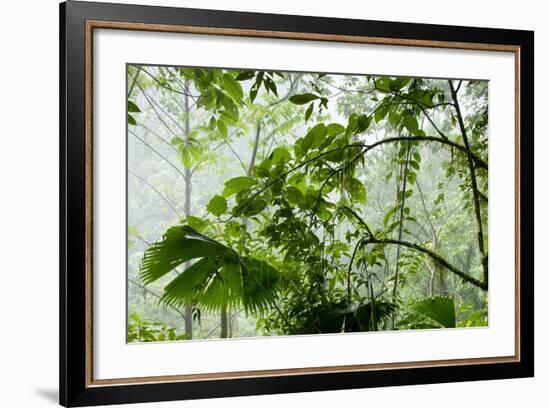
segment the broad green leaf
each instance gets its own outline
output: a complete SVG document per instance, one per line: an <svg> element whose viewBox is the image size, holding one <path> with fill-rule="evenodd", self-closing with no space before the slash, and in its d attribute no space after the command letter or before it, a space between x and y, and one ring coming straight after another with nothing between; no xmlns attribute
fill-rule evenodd
<svg viewBox="0 0 550 408"><path fill-rule="evenodd" d="M128 122L128 124L135 126L137 126L137 123L135 119L132 115L128 114L127 116Z"/></svg>
<svg viewBox="0 0 550 408"><path fill-rule="evenodd" d="M454 301L453 298L437 296L436 297L428 298L414 304L414 309L418 312L430 318L445 328L452 328L456 327L456 318Z"/></svg>
<svg viewBox="0 0 550 408"><path fill-rule="evenodd" d="M240 192L246 189L250 188L256 184L256 181L251 177L244 176L240 176L228 180L224 183L225 187L222 195L226 198L232 195Z"/></svg>
<svg viewBox="0 0 550 408"><path fill-rule="evenodd" d="M327 134L327 130L325 124L320 123L315 126L311 128L303 139L301 145L302 150L303 148L304 155L308 150L318 148L323 142Z"/></svg>
<svg viewBox="0 0 550 408"><path fill-rule="evenodd" d="M368 116L363 114L357 117L357 123L355 131L357 134L365 132L369 127L372 121L372 116Z"/></svg>
<svg viewBox="0 0 550 408"><path fill-rule="evenodd" d="M419 166L418 162L417 162L413 160L412 161L411 159L410 164L415 170L419 170L420 166Z"/></svg>
<svg viewBox="0 0 550 408"><path fill-rule="evenodd" d="M223 214L227 211L227 202L225 198L219 195L215 195L209 202L207 206L207 210L212 214L216 216L219 216Z"/></svg>
<svg viewBox="0 0 550 408"><path fill-rule="evenodd" d="M405 126L410 133L415 136L423 136L424 132L423 131L419 129L419 125L417 120L415 117L410 114L405 114L404 119L403 117L403 122Z"/></svg>
<svg viewBox="0 0 550 408"><path fill-rule="evenodd" d="M286 189L285 194L286 199L292 204L295 205L300 203L303 199L303 195L301 191L301 190L296 187L292 186L291 186Z"/></svg>
<svg viewBox="0 0 550 408"><path fill-rule="evenodd" d="M314 94L308 93L303 93L305 94L294 95L289 98L289 101L294 104L301 105L303 105L309 103L314 100L319 99L319 96Z"/></svg>
<svg viewBox="0 0 550 408"><path fill-rule="evenodd" d="M378 90L383 92L387 92L391 91L390 86L391 81L392 83L392 79L388 77L381 77L375 81L375 85Z"/></svg>
<svg viewBox="0 0 550 408"><path fill-rule="evenodd" d="M395 126L396 126L400 123L401 119L401 116L394 110L390 110L389 113L388 117L391 124Z"/></svg>
<svg viewBox="0 0 550 408"><path fill-rule="evenodd" d="M233 213L238 216L250 217L258 214L263 211L267 207L267 203L264 199L260 198L253 198L255 199L245 201L241 203L234 208Z"/></svg>
<svg viewBox="0 0 550 408"><path fill-rule="evenodd" d="M375 114L374 115L375 120L377 123L383 120L387 114L388 112L389 107L387 106L383 106L376 110Z"/></svg>
<svg viewBox="0 0 550 408"><path fill-rule="evenodd" d="M241 101L243 97L243 91L241 86L237 80L229 73L223 73L223 84L224 90L228 92L231 97L237 101Z"/></svg>
<svg viewBox="0 0 550 408"><path fill-rule="evenodd" d="M269 156L272 163L276 165L280 163L281 162L286 162L290 160L291 159L291 155L286 148L282 147L278 147L273 150L273 151L270 156Z"/></svg>
<svg viewBox="0 0 550 408"><path fill-rule="evenodd" d="M345 132L345 128L341 125L337 123L332 123L328 125L327 126L327 134L330 136L335 136Z"/></svg>
<svg viewBox="0 0 550 408"><path fill-rule="evenodd" d="M396 92L400 91L401 89L411 81L411 77L397 77L389 83L389 87L391 91Z"/></svg>

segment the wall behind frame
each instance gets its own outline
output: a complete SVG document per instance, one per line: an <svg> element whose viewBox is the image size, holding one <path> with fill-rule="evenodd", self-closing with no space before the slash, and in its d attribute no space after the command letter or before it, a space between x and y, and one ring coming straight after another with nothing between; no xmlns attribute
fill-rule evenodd
<svg viewBox="0 0 550 408"><path fill-rule="evenodd" d="M0 235L1 262L0 323L0 381L4 386L0 398L0 405L12 407L52 407L57 405L58 361L58 23L58 0L27 0L23 2L3 2L0 8L4 19L0 29L1 46L0 83ZM550 383L550 351L544 346L550 342L550 328L544 311L549 308L545 301L550 283L546 257L546 230L550 230L550 216L546 210L550 198L546 176L550 172L550 163L544 152L550 149L550 140L546 135L548 126L545 121L550 83L541 75L535 91L536 143L535 158L536 218L536 379L530 379L416 386L361 390L328 392L135 405L139 407L220 407L230 408L267 407L332 407L340 405L403 406L414 408L484 406L515 407L519 406L542 407L546 398L546 385ZM489 2L462 0L459 5L432 0L395 0L383 3L359 2L352 0L324 1L313 0L264 2L240 0L133 0L118 2L319 16L526 29L535 30L536 73L550 72L550 28L547 23L544 3L532 0Z"/></svg>

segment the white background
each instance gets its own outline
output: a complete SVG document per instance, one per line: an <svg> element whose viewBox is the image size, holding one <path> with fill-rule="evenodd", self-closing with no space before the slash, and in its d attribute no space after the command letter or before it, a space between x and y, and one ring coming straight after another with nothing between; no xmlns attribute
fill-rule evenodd
<svg viewBox="0 0 550 408"><path fill-rule="evenodd" d="M0 33L2 56L0 67L0 129L2 140L0 151L0 252L1 256L0 331L0 405L10 407L44 407L56 405L58 373L58 308L58 254L58 118L58 17L57 0L27 0L23 2L2 2ZM187 1L149 1L150 4L178 4L182 6L386 20L531 29L536 31L536 71L542 74L536 93L536 174L537 203L536 254L545 254L545 231L549 228L547 175L550 170L545 151L550 148L550 143L544 133L547 104L545 95L550 91L549 82L544 80L544 73L550 72L548 45L550 34L544 2L530 0L489 2L462 0L459 6L439 1L395 1L375 4L356 0L306 1L279 0L275 2L206 0ZM536 344L536 379L513 380L315 393L152 404L147 407L213 407L222 405L229 407L331 406L345 404L421 407L516 406L543 407L547 405L547 387L550 382L550 329L548 325L546 296L550 283L544 258L536 257Z"/></svg>

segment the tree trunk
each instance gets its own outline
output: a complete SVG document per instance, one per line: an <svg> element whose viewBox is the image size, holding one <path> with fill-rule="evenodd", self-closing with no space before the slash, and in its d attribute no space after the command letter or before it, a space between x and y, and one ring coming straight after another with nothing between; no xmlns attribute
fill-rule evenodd
<svg viewBox="0 0 550 408"><path fill-rule="evenodd" d="M221 312L221 326L220 337L223 338L227 338L228 336L228 313L226 307L224 307Z"/></svg>

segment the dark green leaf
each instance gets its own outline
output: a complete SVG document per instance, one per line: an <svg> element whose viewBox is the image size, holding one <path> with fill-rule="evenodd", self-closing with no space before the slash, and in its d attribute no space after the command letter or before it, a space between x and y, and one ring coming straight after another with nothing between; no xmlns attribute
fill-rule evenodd
<svg viewBox="0 0 550 408"><path fill-rule="evenodd" d="M141 112L141 111L137 105L133 102L129 100L128 101L128 112Z"/></svg>
<svg viewBox="0 0 550 408"><path fill-rule="evenodd" d="M255 76L255 71L244 71L237 75L237 76L235 79L238 81L243 81L251 79Z"/></svg>
<svg viewBox="0 0 550 408"><path fill-rule="evenodd" d="M314 103L312 102L307 109L305 113L305 121L306 123L309 119L313 111L314 105Z"/></svg>
<svg viewBox="0 0 550 408"><path fill-rule="evenodd" d="M319 96L309 93L303 93L305 94L294 95L289 98L289 101L294 104L301 105L306 104L314 100L319 99Z"/></svg>

